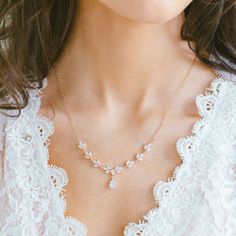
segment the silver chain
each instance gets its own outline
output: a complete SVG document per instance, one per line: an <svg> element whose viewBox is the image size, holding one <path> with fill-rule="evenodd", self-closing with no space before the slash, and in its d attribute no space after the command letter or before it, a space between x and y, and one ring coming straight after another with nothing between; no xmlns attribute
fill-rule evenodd
<svg viewBox="0 0 236 236"><path fill-rule="evenodd" d="M75 136L75 140L78 148L83 152L83 156L86 160L90 161L93 167L102 170L103 173L112 176L108 184L109 189L113 189L117 187L117 183L114 179L114 175L119 174L123 172L123 170L133 168L137 162L142 162L145 158L145 153L151 151L153 143L157 135L161 128L166 122L171 110L171 109L176 102L177 97L182 90L185 83L196 60L196 55L194 59L185 76L175 91L173 96L171 96L169 107L169 109L163 112L160 123L157 127L154 133L150 139L144 144L142 148L142 152L136 153L134 158L126 160L123 164L112 167L109 165L102 165L101 161L95 158L93 153L87 149L87 144L80 138L77 127L71 116L71 110L66 101L61 82L56 69L55 62L52 67L55 73L55 76L57 80L62 98L68 118L70 122Z"/></svg>

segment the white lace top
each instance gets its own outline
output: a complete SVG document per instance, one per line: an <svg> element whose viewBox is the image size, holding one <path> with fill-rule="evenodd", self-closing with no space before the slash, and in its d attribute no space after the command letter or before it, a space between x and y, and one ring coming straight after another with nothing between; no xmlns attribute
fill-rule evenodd
<svg viewBox="0 0 236 236"><path fill-rule="evenodd" d="M236 81L236 76L222 72L219 76L212 81L210 88L196 97L196 104L201 118L194 125L190 136L179 139L176 143L178 153L182 160L181 164L176 167L173 177L167 181L158 181L153 188L153 196L158 207L151 209L138 223L129 223L124 230L124 236L236 236ZM63 187L67 184L68 180L65 170L48 164L48 153L49 137L54 133L54 124L47 118L38 114L41 102L42 88L30 91L30 102L23 110L19 117L6 117L0 113L0 225L0 236L85 236L87 231L86 226L78 220L71 217L65 217L66 202ZM44 78L44 88L47 84L47 78Z"/></svg>

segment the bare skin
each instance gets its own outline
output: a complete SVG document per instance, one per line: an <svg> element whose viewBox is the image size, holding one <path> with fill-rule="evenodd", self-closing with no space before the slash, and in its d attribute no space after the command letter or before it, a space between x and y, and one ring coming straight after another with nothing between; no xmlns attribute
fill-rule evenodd
<svg viewBox="0 0 236 236"><path fill-rule="evenodd" d="M192 1L182 0L164 15L163 11L167 9L165 3L158 5L161 15L156 16L146 8L144 12L141 0L137 2L135 14L129 16L127 12L123 12L122 4L127 4L127 8L132 5L132 0L120 2L121 6L116 6L115 1L94 1L93 7L85 0L82 3L82 16L86 15L85 20L76 18L73 34L68 42L64 51L57 64L57 69L63 81L63 86L67 102L71 108L74 120L78 121L79 132L86 142L89 148L103 163L113 166L131 158L152 135L160 121L163 111L169 108L168 99L184 77L194 57L193 52L188 48L187 43L180 39L179 32L183 19L182 10ZM67 171L69 180L66 190L67 209L66 214L82 221L86 225L89 236L121 236L125 225L131 222L137 222L147 211L156 206L152 193L152 189L155 183L160 180L166 180L173 175L173 171L181 161L175 146L177 139L191 134L192 124L200 118L195 105L195 98L199 93L203 93L215 76L211 69L197 61L193 68L181 94L177 99L166 125L162 127L154 144L153 150L143 162L117 176L119 187L114 190L108 190L107 185L109 178L101 172L91 167L90 163L82 158L81 152L76 148L73 132L66 114L54 74L50 69L48 76L48 85L44 91L45 95L40 112L53 120L55 127L55 133L50 137L51 142L49 149L50 158L49 163L61 167ZM52 105L55 111L53 116Z"/></svg>

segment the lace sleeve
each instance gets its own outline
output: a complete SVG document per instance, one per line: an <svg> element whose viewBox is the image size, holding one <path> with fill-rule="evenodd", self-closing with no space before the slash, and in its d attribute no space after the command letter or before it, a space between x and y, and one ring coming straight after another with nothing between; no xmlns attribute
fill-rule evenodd
<svg viewBox="0 0 236 236"><path fill-rule="evenodd" d="M3 185L4 171L4 162L3 158L4 152L4 141L5 133L4 128L5 126L6 116L1 113L0 114L0 200L1 198L1 190Z"/></svg>
<svg viewBox="0 0 236 236"><path fill-rule="evenodd" d="M3 227L5 220L5 215L4 217L6 198L4 187L4 156L5 130L5 126L7 118L7 117L0 112L0 210L0 235L3 235L1 229L2 231L2 225Z"/></svg>

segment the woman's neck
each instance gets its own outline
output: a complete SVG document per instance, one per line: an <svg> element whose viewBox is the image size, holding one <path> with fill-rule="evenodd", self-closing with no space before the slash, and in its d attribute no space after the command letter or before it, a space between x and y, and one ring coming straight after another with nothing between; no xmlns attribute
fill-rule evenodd
<svg viewBox="0 0 236 236"><path fill-rule="evenodd" d="M147 99L157 95L169 93L173 90L184 76L189 67L194 55L188 47L186 42L182 41L180 37L180 31L183 20L183 16L179 15L174 19L163 25L138 23L122 17L116 14L97 1L93 5L87 4L83 0L80 9L80 14L77 15L71 36L61 57L58 63L58 69L63 77L69 78L64 85L67 95L78 94L80 90L87 91L87 96L90 90L92 98L99 99L102 104L111 105L114 100L127 103L142 103Z"/></svg>

